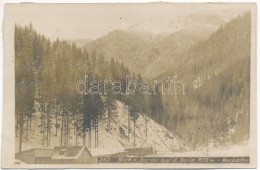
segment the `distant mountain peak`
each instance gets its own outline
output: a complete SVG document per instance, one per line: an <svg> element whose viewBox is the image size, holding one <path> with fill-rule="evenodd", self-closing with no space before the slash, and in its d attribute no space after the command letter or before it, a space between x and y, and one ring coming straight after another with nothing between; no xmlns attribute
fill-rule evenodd
<svg viewBox="0 0 260 170"><path fill-rule="evenodd" d="M178 20L158 18L156 19L151 19L151 20L140 23L137 24L132 26L127 29L129 31L144 31L142 32L148 31L154 34L171 33L179 30L181 22Z"/></svg>
<svg viewBox="0 0 260 170"><path fill-rule="evenodd" d="M217 16L215 15L204 15L192 14L194 15L189 15L184 17L164 18L158 18L154 19L154 18L132 26L127 29L127 31L152 32L150 33L157 34L169 34L185 29L185 30L189 29L193 29L194 27L198 27L213 30L219 29L218 28L225 22Z"/></svg>

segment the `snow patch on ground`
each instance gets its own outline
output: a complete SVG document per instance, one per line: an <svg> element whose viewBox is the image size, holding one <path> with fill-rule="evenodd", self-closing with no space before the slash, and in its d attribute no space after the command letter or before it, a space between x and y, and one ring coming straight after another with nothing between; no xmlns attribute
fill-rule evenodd
<svg viewBox="0 0 260 170"><path fill-rule="evenodd" d="M143 114L138 113L138 119L136 120L135 139L135 147L138 148L143 147L147 148L148 147L152 147L156 150L165 151L169 151L180 150L184 149L184 145L180 140L161 125L160 125L150 118ZM111 118L110 123L110 133L121 143L124 148L134 148L134 122L130 117L130 127L129 142L128 139L128 110L126 105L121 102L117 101L117 107L116 114ZM102 121L101 126L102 131L107 129L107 114L106 112ZM146 120L147 122L147 129L146 126ZM146 134L146 128L147 130L147 137Z"/></svg>
<svg viewBox="0 0 260 170"><path fill-rule="evenodd" d="M222 146L205 147L195 151L187 151L189 150L181 140L175 135L169 132L167 129L160 125L150 118L143 114L138 113L138 118L136 121L136 126L135 147L138 148L142 147L145 148L151 147L155 150L153 155L149 155L147 156L166 157L177 157L190 156L194 157L221 156L249 156L245 153L249 153L250 149L247 141L235 145L233 144L229 144ZM100 156L124 152L125 149L134 148L134 123L132 119L130 119L130 127L129 142L128 139L128 112L127 105L121 102L117 101L117 108L114 112L110 120L110 133L108 130L108 115L106 111L99 121L98 142L98 148L95 148L94 131L91 131L91 147L90 149L89 136L89 132L86 133L86 145L94 156ZM26 126L24 129L24 137L22 150L28 150L37 147L46 147L46 140L43 146L43 133L41 133L40 120L41 113L37 112L32 122L31 128L29 128L27 140L25 137L26 135ZM61 132L59 127L56 135L55 125L52 125L51 136L51 147L60 146L60 140ZM69 146L76 146L76 137L74 133L73 122L71 122L69 140ZM82 135L79 135L77 141L77 146L82 146L83 142ZM17 135L16 140L16 152L18 152L19 146L19 138ZM54 123L56 119L52 118L52 123ZM147 122L147 136L146 133L146 120Z"/></svg>
<svg viewBox="0 0 260 170"><path fill-rule="evenodd" d="M134 148L134 123L132 119L130 119L130 129L129 142L128 139L128 112L127 105L121 102L117 101L117 108L114 112L110 120L110 133L107 128L108 120L108 116L106 111L103 116L99 121L98 134L98 148L94 148L95 146L95 139L93 129L91 132L91 149L90 147L89 138L89 133L86 134L86 143L87 147L90 148L91 152L94 155L101 155L118 153L123 151L128 148ZM183 150L184 146L182 142L165 128L143 114L138 113L138 118L136 121L136 127L135 146L136 148L145 147L153 147L157 151L170 152L175 151L179 151ZM37 147L46 147L46 139L43 145L43 133L41 133L40 120L41 113L37 112L31 123L32 123L31 128L29 128L27 140L25 137L26 135L26 130L24 130L24 134L23 145L22 150L26 150L31 149ZM59 127L56 135L55 123L55 119L53 117L52 121L51 134L51 146L60 146L61 131ZM69 133L69 145L76 145L76 137L74 131L73 122L71 122ZM77 145L82 147L83 143L82 135L79 135L77 141ZM20 138L16 137L16 152L18 152L19 144L19 139ZM146 134L146 120L147 122L147 137ZM58 121L60 124L60 117Z"/></svg>

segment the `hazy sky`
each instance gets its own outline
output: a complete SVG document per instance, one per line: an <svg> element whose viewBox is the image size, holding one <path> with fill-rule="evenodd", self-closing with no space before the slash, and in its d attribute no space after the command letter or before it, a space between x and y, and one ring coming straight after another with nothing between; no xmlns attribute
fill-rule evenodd
<svg viewBox="0 0 260 170"><path fill-rule="evenodd" d="M187 4L158 3L140 4L29 4L23 3L25 4L8 4L5 6L6 10L6 19L12 20L15 23L21 25L27 25L31 22L36 30L40 33L53 40L58 37L61 39L95 39L102 36L115 29L119 29L124 30L136 24L144 22L156 18L163 18L168 19L176 17L183 17L192 14L210 14L217 15L222 19L226 21L240 13L242 13L250 8L245 8L245 5L225 4L218 5L214 4L199 4L195 5Z"/></svg>

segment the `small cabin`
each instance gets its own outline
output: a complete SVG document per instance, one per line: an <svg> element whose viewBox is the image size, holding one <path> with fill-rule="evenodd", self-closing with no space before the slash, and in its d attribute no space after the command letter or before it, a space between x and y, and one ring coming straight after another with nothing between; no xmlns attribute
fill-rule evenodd
<svg viewBox="0 0 260 170"><path fill-rule="evenodd" d="M21 152L16 154L16 159L18 159L26 163L31 164L83 164L96 163L96 158L92 156L87 147L85 146L64 146L64 147L44 148L36 148L24 151Z"/></svg>
<svg viewBox="0 0 260 170"><path fill-rule="evenodd" d="M20 152L21 153L16 153L15 157L20 160L26 163L31 164L42 164L46 163L47 164L51 163L52 152L53 148L34 148L29 150L28 150Z"/></svg>

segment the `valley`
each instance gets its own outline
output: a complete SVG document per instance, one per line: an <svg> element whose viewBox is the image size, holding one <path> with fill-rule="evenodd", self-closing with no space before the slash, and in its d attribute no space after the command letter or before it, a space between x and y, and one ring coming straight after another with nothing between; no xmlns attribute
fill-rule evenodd
<svg viewBox="0 0 260 170"><path fill-rule="evenodd" d="M94 40L84 39L62 41L58 39L52 42L43 35L38 34L32 25L23 27L15 25L15 33L16 109L15 113L16 129L16 144L15 148L17 153L37 147L49 147L86 146L93 156L112 155L139 148L152 148L153 153L148 156L158 155L169 156L187 155L191 153L196 155L209 156L211 151L217 152L221 155L226 146L234 144L231 150L235 150L242 143L241 150L246 149L249 137L250 93L250 52L251 14L247 12L236 17L227 22L216 16L190 16L177 21L169 21L153 26L155 21L137 24L125 30L114 30L105 35ZM144 95L139 93L128 95L121 93L113 94L116 82L120 82L120 91L124 92L129 89L127 78L139 84L143 81L167 80L168 76L173 77L177 76L183 85L176 87L176 91L171 95L165 95L159 83L151 89L151 94ZM93 95L87 92L94 88L107 89L104 94ZM100 83L98 86L88 83L88 81ZM112 83L103 83L110 79ZM88 80L82 80L87 75ZM148 27L153 29L147 31ZM80 88L78 82L81 81Z"/></svg>

